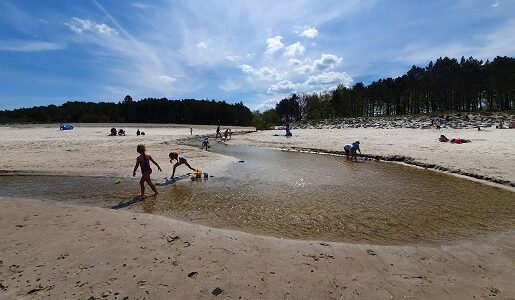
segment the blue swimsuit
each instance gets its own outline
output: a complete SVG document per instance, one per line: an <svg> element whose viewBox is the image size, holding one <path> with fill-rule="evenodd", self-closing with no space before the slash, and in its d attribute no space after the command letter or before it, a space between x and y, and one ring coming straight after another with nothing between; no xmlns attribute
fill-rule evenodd
<svg viewBox="0 0 515 300"><path fill-rule="evenodd" d="M140 165L142 174L144 174L150 171L151 173L152 171L150 164L150 159L145 159L147 158L146 155L143 161L140 161Z"/></svg>

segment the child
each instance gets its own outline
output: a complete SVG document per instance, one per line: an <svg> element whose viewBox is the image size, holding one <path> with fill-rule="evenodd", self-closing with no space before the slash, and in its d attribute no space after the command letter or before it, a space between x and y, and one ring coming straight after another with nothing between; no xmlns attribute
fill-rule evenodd
<svg viewBox="0 0 515 300"><path fill-rule="evenodd" d="M203 140L201 149L205 148L207 152L209 145L209 141L207 137Z"/></svg>
<svg viewBox="0 0 515 300"><path fill-rule="evenodd" d="M169 155L170 159L170 163L173 163L173 160L177 160L177 163L174 164L171 179L174 180L174 176L176 168L181 165L184 164L189 168L194 171L196 171L196 169L192 168L184 157L180 157L177 152L171 152Z"/></svg>
<svg viewBox="0 0 515 300"><path fill-rule="evenodd" d="M141 192L140 196L143 197L145 192L145 187L144 183L146 182L151 188L154 192L153 196L154 196L159 194L155 187L150 178L152 171L150 164L150 161L157 166L159 171L162 171L160 167L157 162L155 162L151 156L146 154L146 149L144 145L141 144L137 146L137 152L141 155L137 157L137 158L133 173L134 178L137 170L140 165L141 169L142 175L140 182Z"/></svg>
<svg viewBox="0 0 515 300"><path fill-rule="evenodd" d="M350 157L350 150L352 146L352 144L346 144L344 147L346 158L349 159Z"/></svg>
<svg viewBox="0 0 515 300"><path fill-rule="evenodd" d="M361 156L361 152L359 147L360 143L359 141L355 141L351 146L349 150L350 150L351 156L351 162L353 159L356 163L357 161L357 152L358 150Z"/></svg>

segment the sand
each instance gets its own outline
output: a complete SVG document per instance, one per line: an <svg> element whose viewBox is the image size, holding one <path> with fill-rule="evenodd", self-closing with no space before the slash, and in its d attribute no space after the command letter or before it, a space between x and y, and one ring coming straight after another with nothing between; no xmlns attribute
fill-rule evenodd
<svg viewBox="0 0 515 300"><path fill-rule="evenodd" d="M36 200L0 197L0 299L144 299L196 299L200 298L271 299L435 298L467 299L493 297L505 299L515 298L515 230L435 245L385 246L280 239L186 223L162 216L137 213L130 210L114 210ZM5 173L18 173L130 177L136 156L135 145L145 143L153 157L171 173L167 155L171 148L185 154L188 158L215 173L222 173L235 159L179 144L177 140L189 136L189 128L148 126L144 129L146 136L107 137L109 125L78 126L74 131L62 132L47 126L0 127L2 159L0 170ZM233 143L274 147L300 147L339 150L346 141L361 140L363 153L405 155L430 162L462 168L513 181L515 172L513 151L515 131L505 130L477 132L470 130L445 131L394 129L306 130L293 130L294 138L274 137L274 131L260 132L242 136L233 136ZM434 142L439 134L472 139L472 144L454 145ZM214 127L196 127L193 134L214 134ZM124 125L130 135L136 129Z"/></svg>
<svg viewBox="0 0 515 300"><path fill-rule="evenodd" d="M515 232L494 235L475 240L432 246L377 246L286 240L194 225L155 215L26 200L0 198L2 209L0 213L0 234L2 241L0 248L0 298L71 299L181 299L335 299L436 298L470 299L497 296L504 299L515 297ZM218 297L212 294L217 287L223 291Z"/></svg>
<svg viewBox="0 0 515 300"><path fill-rule="evenodd" d="M93 124L83 124L75 125L75 129L70 131L58 131L59 124L51 126L30 125L14 127L0 126L0 152L4 154L0 167L0 172L7 173L65 175L120 177L131 177L137 155L136 146L141 143L146 145L147 151L160 165L165 171L164 175L170 176L172 168L168 156L169 152L174 151L187 157L191 165L195 168L199 166L205 169L213 170L213 174L217 175L219 170L223 170L236 159L201 150L199 142L198 148L180 145L177 140L181 138L190 137L190 127L179 126L167 127L156 125L143 125L146 127L138 127L134 125L106 124L101 125ZM200 138L209 135L214 135L217 126L194 126L193 135ZM108 136L110 128L125 128L128 136ZM179 168L175 175L180 175L192 171L186 168ZM144 136L137 136L135 132L138 128L147 134ZM252 130L254 128L236 128L232 127L232 131Z"/></svg>

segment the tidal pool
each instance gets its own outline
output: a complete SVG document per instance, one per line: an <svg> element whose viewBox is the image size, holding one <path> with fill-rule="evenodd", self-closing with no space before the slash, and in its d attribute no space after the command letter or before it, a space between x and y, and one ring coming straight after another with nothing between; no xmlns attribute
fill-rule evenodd
<svg viewBox="0 0 515 300"><path fill-rule="evenodd" d="M84 177L0 176L0 195L34 197L61 201L69 200L101 206L128 209L172 216L184 220L212 226L239 230L259 234L290 238L381 244L409 244L421 242L437 242L471 237L487 233L515 229L515 193L510 191L449 175L401 165L374 161L355 163L347 161L344 157L282 151L214 143L210 151L238 158L241 162L234 165L226 175L197 181L183 180L160 188L161 195L140 201L132 199L139 189L137 180L129 179L118 185L113 184L114 179Z"/></svg>

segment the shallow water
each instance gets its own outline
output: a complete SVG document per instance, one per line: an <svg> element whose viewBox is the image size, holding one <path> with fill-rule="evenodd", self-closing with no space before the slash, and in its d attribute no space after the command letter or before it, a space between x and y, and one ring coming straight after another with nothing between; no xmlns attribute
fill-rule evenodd
<svg viewBox="0 0 515 300"><path fill-rule="evenodd" d="M244 161L233 166L226 176L197 181L183 180L171 185L160 187L161 195L139 202L131 197L140 189L136 180L129 179L118 185L113 184L114 179L80 177L33 177L7 176L0 177L0 195L35 197L58 200L68 199L106 207L117 205L121 201L128 204L120 206L150 213L162 214L217 227L237 229L253 233L292 238L384 244L400 244L449 240L515 228L515 193L509 191L453 176L400 165L373 161L354 163L347 161L344 157L279 151L214 143L212 151L237 158Z"/></svg>

